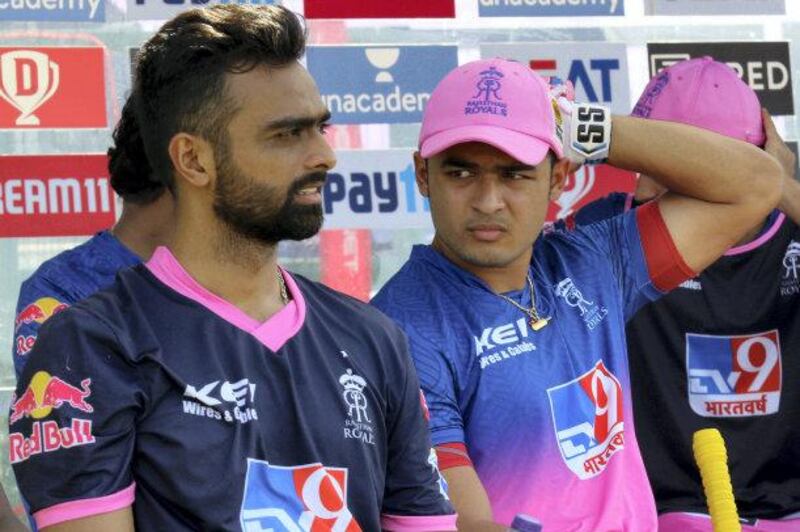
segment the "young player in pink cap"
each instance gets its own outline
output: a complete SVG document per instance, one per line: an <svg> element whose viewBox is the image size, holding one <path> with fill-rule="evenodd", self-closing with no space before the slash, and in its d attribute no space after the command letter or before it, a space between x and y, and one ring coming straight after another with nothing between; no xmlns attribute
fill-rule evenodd
<svg viewBox="0 0 800 532"><path fill-rule="evenodd" d="M777 133L769 115L762 112L756 95L728 66L707 57L675 64L651 80L634 109L633 116L679 122L707 129L761 147L778 158L784 166L784 187L779 208L753 223L741 240L708 268L659 301L645 305L627 325L635 419L642 451L660 515L660 531L712 531L701 480L692 456L692 433L700 428L717 427L725 436L733 485L740 516L747 518L743 531L800 531L800 466L797 443L800 431L800 351L800 183L794 179L796 160ZM642 174L634 195L615 193L586 206L573 217L578 226L598 222L656 198L666 189L654 179Z"/></svg>
<svg viewBox="0 0 800 532"><path fill-rule="evenodd" d="M624 323L638 308L701 271L772 210L779 200L782 171L774 157L746 143L685 125L621 116L612 118L606 108L592 105L555 106L544 81L524 65L498 58L467 63L448 74L434 91L425 110L415 166L419 191L429 199L435 234L432 245L415 247L409 260L376 297L373 303L399 323L407 334L430 414L430 432L463 530L503 530L518 512L539 517L546 530L592 531L657 529L656 511L633 426ZM612 165L649 174L672 191L634 212L585 228L540 236L549 199L558 196L567 174L582 162L607 160Z"/></svg>

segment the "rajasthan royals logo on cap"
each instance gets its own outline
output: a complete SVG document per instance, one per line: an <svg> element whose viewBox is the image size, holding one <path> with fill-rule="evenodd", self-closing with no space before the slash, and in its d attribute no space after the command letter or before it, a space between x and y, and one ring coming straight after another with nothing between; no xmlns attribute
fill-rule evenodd
<svg viewBox="0 0 800 532"><path fill-rule="evenodd" d="M658 98L670 81L670 75L668 71L664 70L657 76L655 81L651 87L648 87L638 100L631 115L639 117L648 118L652 112L653 107Z"/></svg>
<svg viewBox="0 0 800 532"><path fill-rule="evenodd" d="M589 479L602 473L609 464L613 455L624 448L623 397L621 385L600 359L592 369L572 381L547 389L557 441L562 457L569 468L580 480Z"/></svg>
<svg viewBox="0 0 800 532"><path fill-rule="evenodd" d="M502 85L502 80L505 76L494 65L479 73L480 78L476 85L476 93L466 103L464 114L490 114L494 115L507 116L508 112L507 104L503 100L501 95Z"/></svg>
<svg viewBox="0 0 800 532"><path fill-rule="evenodd" d="M295 466L276 466L260 460L248 459L248 466L240 515L240 525L245 531L268 530L295 532L319 530L335 530L345 532L358 532L362 530L347 507L347 484L348 472L347 468L327 467L319 463Z"/></svg>

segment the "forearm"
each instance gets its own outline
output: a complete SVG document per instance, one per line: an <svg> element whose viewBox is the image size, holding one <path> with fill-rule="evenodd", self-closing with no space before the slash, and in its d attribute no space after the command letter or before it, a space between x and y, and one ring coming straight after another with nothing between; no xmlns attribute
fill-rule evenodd
<svg viewBox="0 0 800 532"><path fill-rule="evenodd" d="M797 224L800 225L800 183L792 177L788 176L784 180L783 191L779 207L782 212L783 212Z"/></svg>
<svg viewBox="0 0 800 532"><path fill-rule="evenodd" d="M728 204L759 203L754 201L754 195L765 194L776 196L778 188L775 181L780 174L780 167L773 157L758 148L747 143L681 124L623 116L615 116L612 122L612 138L609 159L611 165L648 175L672 192L709 203Z"/></svg>

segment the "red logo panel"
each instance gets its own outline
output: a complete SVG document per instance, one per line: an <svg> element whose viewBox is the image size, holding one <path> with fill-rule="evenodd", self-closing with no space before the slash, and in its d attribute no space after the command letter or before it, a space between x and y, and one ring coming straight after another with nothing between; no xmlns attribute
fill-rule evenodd
<svg viewBox="0 0 800 532"><path fill-rule="evenodd" d="M555 201L550 203L547 217L547 221L554 221L568 216L575 213L588 203L614 192L633 192L636 185L636 174L604 164L595 166L585 165L577 172L568 176L561 196Z"/></svg>
<svg viewBox="0 0 800 532"><path fill-rule="evenodd" d="M366 1L340 0L305 0L305 18L313 19L374 18L455 18L454 0L370 0Z"/></svg>
<svg viewBox="0 0 800 532"><path fill-rule="evenodd" d="M107 126L103 48L96 47L54 47L20 48L0 47L0 127L5 129L102 128Z"/></svg>
<svg viewBox="0 0 800 532"><path fill-rule="evenodd" d="M114 196L111 188L106 155L46 155L42 156L0 156L0 237L75 236L90 235L113 224L115 220Z"/></svg>

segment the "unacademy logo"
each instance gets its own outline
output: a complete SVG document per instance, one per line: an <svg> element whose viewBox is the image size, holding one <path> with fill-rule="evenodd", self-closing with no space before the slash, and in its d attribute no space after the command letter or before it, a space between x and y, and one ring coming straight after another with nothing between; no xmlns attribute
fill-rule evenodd
<svg viewBox="0 0 800 532"><path fill-rule="evenodd" d="M618 6L619 0L479 0L481 8L513 8L517 7L566 8L570 8L579 9L583 7L605 6L609 6L608 14L615 14Z"/></svg>

